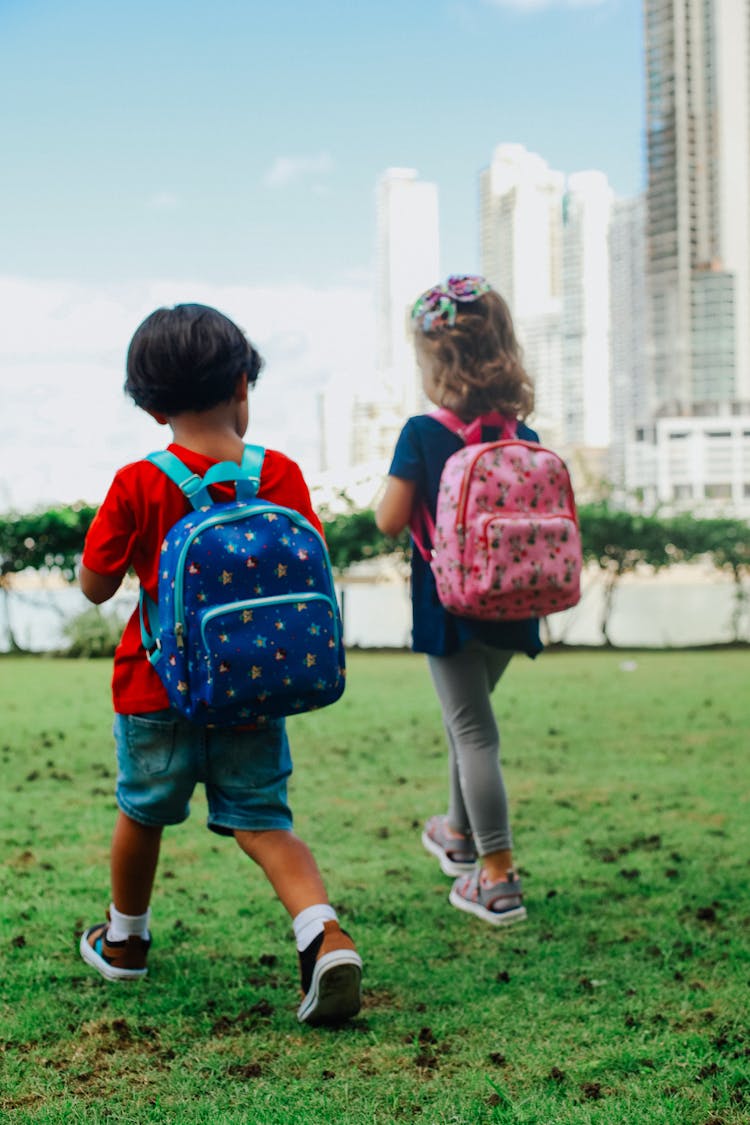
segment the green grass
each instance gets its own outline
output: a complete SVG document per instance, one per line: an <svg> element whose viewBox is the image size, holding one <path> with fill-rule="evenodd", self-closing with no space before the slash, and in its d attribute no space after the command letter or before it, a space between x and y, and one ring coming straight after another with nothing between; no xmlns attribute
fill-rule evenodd
<svg viewBox="0 0 750 1125"><path fill-rule="evenodd" d="M189 823L166 833L153 907L155 941L146 982L108 985L78 959L77 934L99 918L108 900L107 856L114 811L107 662L0 660L2 899L0 982L0 1120L16 1123L228 1123L384 1125L391 1122L538 1125L736 1125L750 1121L750 770L750 652L636 654L637 669L622 670L625 653L549 654L534 663L517 658L495 696L529 920L501 933L447 905L450 883L418 843L423 818L445 807L446 760L440 721L424 661L409 655L351 655L348 691L338 705L290 723L296 770L291 793L298 832L312 845L341 916L356 938L365 961L365 1003L360 1017L344 1030L310 1029L296 1023L297 965L288 919L261 876L232 842L204 831L205 799L197 794Z"/></svg>

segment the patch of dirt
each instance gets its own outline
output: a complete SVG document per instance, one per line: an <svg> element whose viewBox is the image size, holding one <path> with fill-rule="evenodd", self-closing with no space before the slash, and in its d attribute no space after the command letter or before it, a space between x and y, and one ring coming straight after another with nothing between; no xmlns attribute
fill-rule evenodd
<svg viewBox="0 0 750 1125"><path fill-rule="evenodd" d="M220 1016L213 1022L211 1030L213 1035L219 1036L230 1034L236 1030L242 1031L256 1026L260 1020L266 1019L272 1015L274 1010L272 1005L266 999L261 999L249 1008L232 1017L225 1015Z"/></svg>
<svg viewBox="0 0 750 1125"><path fill-rule="evenodd" d="M388 1009L395 1006L395 1000L393 994L387 990L383 989L367 989L363 995L362 1006L363 1010L384 1008Z"/></svg>
<svg viewBox="0 0 750 1125"><path fill-rule="evenodd" d="M228 1066L226 1073L230 1076L245 1079L256 1078L262 1076L262 1067L256 1062L245 1064L235 1064Z"/></svg>

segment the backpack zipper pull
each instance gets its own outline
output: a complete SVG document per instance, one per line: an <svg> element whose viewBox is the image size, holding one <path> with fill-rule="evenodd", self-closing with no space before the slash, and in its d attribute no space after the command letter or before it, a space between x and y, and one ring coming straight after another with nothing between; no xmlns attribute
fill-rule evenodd
<svg viewBox="0 0 750 1125"><path fill-rule="evenodd" d="M184 649L184 625L180 622L175 623L175 632L176 642L178 649Z"/></svg>

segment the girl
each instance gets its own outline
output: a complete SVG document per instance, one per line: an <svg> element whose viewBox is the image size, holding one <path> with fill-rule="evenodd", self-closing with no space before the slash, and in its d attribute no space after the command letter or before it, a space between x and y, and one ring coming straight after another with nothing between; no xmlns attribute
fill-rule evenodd
<svg viewBox="0 0 750 1125"><path fill-rule="evenodd" d="M447 815L432 816L426 823L421 843L439 859L442 871L456 878L450 893L450 903L497 926L525 919L521 882L514 870L507 798L499 761L499 734L491 704L491 693L517 650L534 657L541 649L537 620L486 622L455 617L441 606L430 566L416 550L412 558L413 650L426 653L441 708L448 742L450 789ZM496 441L507 432L507 420L511 418L518 438L537 442L539 437L522 422L534 407L533 385L523 368L509 310L500 295L481 277L454 276L420 296L412 311L416 355L426 397L437 406L449 409L466 423L474 422L473 441ZM387 535L396 536L415 519L422 503L435 519L439 480L446 459L463 446L463 439L429 414L409 418L398 439L383 496L376 511L377 526Z"/></svg>

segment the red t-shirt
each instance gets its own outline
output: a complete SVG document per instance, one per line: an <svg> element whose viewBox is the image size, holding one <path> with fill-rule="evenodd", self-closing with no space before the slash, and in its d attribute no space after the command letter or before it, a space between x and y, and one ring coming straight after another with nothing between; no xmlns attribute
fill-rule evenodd
<svg viewBox="0 0 750 1125"><path fill-rule="evenodd" d="M152 599L157 600L158 566L161 544L168 530L192 509L190 504L175 484L153 463L143 460L128 465L119 470L87 533L82 561L87 568L97 574L122 578L131 566L146 592ZM155 711L169 707L168 697L157 673L149 662L141 642L139 615L137 607L126 625L115 654L112 686L115 712L126 714ZM258 495L262 498L299 512L322 533L322 526L312 507L308 488L298 465L281 453L266 449ZM179 445L172 444L167 447L192 471L203 476L216 461ZM233 484L220 484L210 489L215 500L234 499Z"/></svg>

